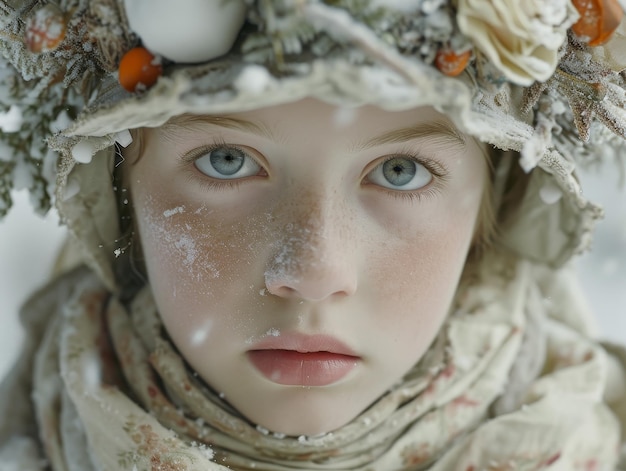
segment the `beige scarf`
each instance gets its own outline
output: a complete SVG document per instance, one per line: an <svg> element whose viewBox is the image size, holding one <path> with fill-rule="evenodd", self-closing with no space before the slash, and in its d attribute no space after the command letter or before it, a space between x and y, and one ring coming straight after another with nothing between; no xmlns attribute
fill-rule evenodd
<svg viewBox="0 0 626 471"><path fill-rule="evenodd" d="M619 424L603 400L608 357L602 348L566 326L547 318L545 302L534 280L533 269L527 262L508 263L491 261L489 272L462 284L453 311L428 353L400 383L345 427L321 436L283 437L248 422L191 372L164 333L149 289L142 290L128 311L92 277L84 278L59 316L49 325L36 357L34 397L41 439L53 470L160 471L253 470L433 470L484 471L513 470L614 470L618 458Z"/></svg>

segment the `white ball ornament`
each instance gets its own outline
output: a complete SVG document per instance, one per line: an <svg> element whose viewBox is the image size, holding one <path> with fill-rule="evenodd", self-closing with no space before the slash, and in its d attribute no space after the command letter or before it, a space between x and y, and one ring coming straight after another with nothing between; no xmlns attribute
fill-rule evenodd
<svg viewBox="0 0 626 471"><path fill-rule="evenodd" d="M244 0L125 0L125 8L130 28L142 39L143 45L153 53L178 63L191 63L204 62L226 54L231 48L245 20L246 6Z"/></svg>

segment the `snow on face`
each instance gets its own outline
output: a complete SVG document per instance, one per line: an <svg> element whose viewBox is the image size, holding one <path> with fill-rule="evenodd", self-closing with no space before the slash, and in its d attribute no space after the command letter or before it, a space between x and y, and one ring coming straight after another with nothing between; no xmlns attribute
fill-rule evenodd
<svg viewBox="0 0 626 471"><path fill-rule="evenodd" d="M210 331L212 326L212 321L210 318L206 320L205 324L194 329L191 334L190 342L192 346L200 346L206 341L209 336Z"/></svg>
<svg viewBox="0 0 626 471"><path fill-rule="evenodd" d="M199 255L196 240L190 231L191 226L187 223L179 223L174 216L184 213L184 206L179 206L162 211L154 210L155 202L151 197L143 204L147 210L142 220L141 224L151 236L145 236L157 238L161 246L162 254L168 257L172 254L176 254L184 269L183 274L192 276L199 281L219 277L219 270L211 263L205 263L199 266L195 262Z"/></svg>
<svg viewBox="0 0 626 471"><path fill-rule="evenodd" d="M356 118L358 113L358 109L356 108L341 107L334 113L333 118L334 125L338 128L348 126L353 123Z"/></svg>
<svg viewBox="0 0 626 471"><path fill-rule="evenodd" d="M251 421L276 434L313 435L330 431L353 419L394 384L423 356L449 311L474 231L487 173L484 154L474 141L455 137L441 115L427 108L391 113L372 107L363 107L338 120L344 110L313 100L304 101L223 117L183 117L161 128L145 130L144 156L127 168L143 253L158 309L171 338L197 373ZM345 378L324 386L297 387L279 384L259 372L250 359L251 352L270 341L295 349L300 336L328 335L349 347L359 359ZM413 189L411 173L419 164L432 176L423 185Z"/></svg>

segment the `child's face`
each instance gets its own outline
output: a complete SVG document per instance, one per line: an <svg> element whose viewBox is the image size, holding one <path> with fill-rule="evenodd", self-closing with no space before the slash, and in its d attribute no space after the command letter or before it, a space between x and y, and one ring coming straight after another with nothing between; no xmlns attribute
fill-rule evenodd
<svg viewBox="0 0 626 471"><path fill-rule="evenodd" d="M174 124L145 132L144 156L129 168L131 189L148 274L160 314L173 341L196 372L250 420L270 430L293 435L326 433L350 421L403 377L429 347L449 310L472 238L487 177L485 157L473 139L455 137L442 116L428 108L390 113L371 106L348 111L312 100L305 101L238 114L223 120L180 119Z"/></svg>

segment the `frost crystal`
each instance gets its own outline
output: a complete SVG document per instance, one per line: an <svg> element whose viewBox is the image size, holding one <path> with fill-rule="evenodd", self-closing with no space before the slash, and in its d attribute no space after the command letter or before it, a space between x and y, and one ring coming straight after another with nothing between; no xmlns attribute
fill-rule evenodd
<svg viewBox="0 0 626 471"><path fill-rule="evenodd" d="M213 450L206 445L202 444L197 447L201 451L205 458L210 459L208 460L213 460L215 456Z"/></svg>
<svg viewBox="0 0 626 471"><path fill-rule="evenodd" d="M257 425L256 428L256 430L260 432L260 433L264 435L268 435L270 434L269 430L259 425Z"/></svg>
<svg viewBox="0 0 626 471"><path fill-rule="evenodd" d="M94 355L87 355L83 357L82 366L82 372L85 385L88 391L94 391L100 387L101 382L102 370L99 358Z"/></svg>
<svg viewBox="0 0 626 471"><path fill-rule="evenodd" d="M179 206L177 207L169 210L165 210L163 213L163 216L167 218L171 217L176 214L182 214L184 211L184 206Z"/></svg>
<svg viewBox="0 0 626 471"><path fill-rule="evenodd" d="M178 240L174 242L174 246L184 255L183 265L188 266L193 264L199 254L199 251L196 246L195 242L192 238L187 235L182 235Z"/></svg>
<svg viewBox="0 0 626 471"><path fill-rule="evenodd" d="M88 164L92 159L94 151L92 145L87 141L81 141L72 148L72 157L78 162L84 164Z"/></svg>
<svg viewBox="0 0 626 471"><path fill-rule="evenodd" d="M128 130L117 133L115 136L115 142L121 146L125 148L129 146L133 141L133 139L131 134Z"/></svg>
<svg viewBox="0 0 626 471"><path fill-rule="evenodd" d="M8 111L4 113L0 113L0 130L6 133L14 133L19 131L22 125L23 121L22 113L20 108L15 105L11 105Z"/></svg>
<svg viewBox="0 0 626 471"><path fill-rule="evenodd" d="M336 112L333 117L333 120L336 127L340 128L348 126L354 122L358 114L357 108L341 107Z"/></svg>
<svg viewBox="0 0 626 471"><path fill-rule="evenodd" d="M265 335L267 336L278 337L282 334L280 332L279 330L275 328L272 328L268 330Z"/></svg>
<svg viewBox="0 0 626 471"><path fill-rule="evenodd" d="M541 188L539 193L541 198L543 202L549 205L558 202L562 198L563 194L562 190L553 182L549 182Z"/></svg>
<svg viewBox="0 0 626 471"><path fill-rule="evenodd" d="M198 449L205 458L209 460L213 460L215 457L214 451L208 446L206 444L193 441L192 443L191 441L191 446Z"/></svg>
<svg viewBox="0 0 626 471"><path fill-rule="evenodd" d="M263 67L250 65L243 70L235 82L235 86L242 91L254 94L258 94L265 90L271 83L272 79L268 71Z"/></svg>
<svg viewBox="0 0 626 471"><path fill-rule="evenodd" d="M203 325L193 331L190 340L191 346L197 346L202 344L207 338L210 332L212 325L212 321L208 320Z"/></svg>

